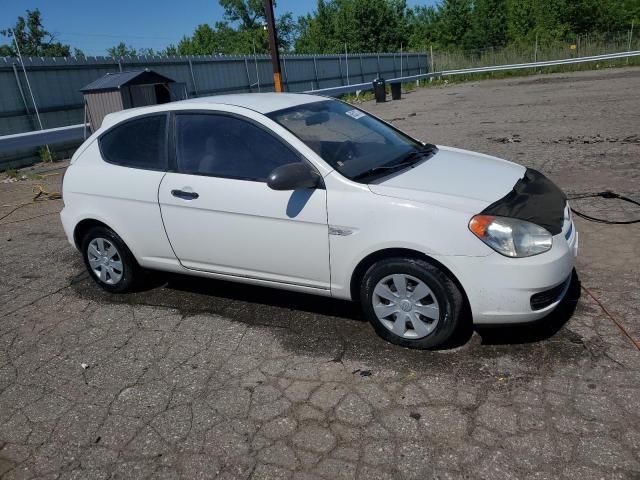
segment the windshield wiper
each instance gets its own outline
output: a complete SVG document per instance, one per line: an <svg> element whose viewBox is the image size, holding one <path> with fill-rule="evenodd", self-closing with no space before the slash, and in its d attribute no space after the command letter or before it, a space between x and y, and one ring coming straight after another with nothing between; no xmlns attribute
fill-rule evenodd
<svg viewBox="0 0 640 480"><path fill-rule="evenodd" d="M424 155L433 154L437 149L436 145L426 144L423 148L411 151L401 157L399 161L393 162L392 164L388 164L377 166L356 175L351 179L356 181L380 173L390 173L391 170L401 169L416 163L422 159Z"/></svg>
<svg viewBox="0 0 640 480"><path fill-rule="evenodd" d="M433 154L437 149L436 145L429 144L425 144L422 148L415 150L410 151L405 155L397 162L391 166L403 166L411 163L415 163L419 160L425 155L429 154Z"/></svg>

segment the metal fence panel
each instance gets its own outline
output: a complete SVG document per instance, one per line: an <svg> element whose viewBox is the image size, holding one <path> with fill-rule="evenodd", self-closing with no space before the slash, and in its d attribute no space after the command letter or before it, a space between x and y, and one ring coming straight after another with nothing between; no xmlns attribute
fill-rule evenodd
<svg viewBox="0 0 640 480"><path fill-rule="evenodd" d="M237 92L274 91L270 56L253 56L125 57L118 59L102 57L74 58L24 58L24 62L44 129L81 124L83 120L83 99L79 89L107 73L148 68L186 84L190 97ZM346 58L342 55L282 55L283 77L287 91L298 92L370 81L377 76L395 77L399 75L399 54L365 54L349 53ZM17 58L0 57L0 137L39 129L34 117L34 108L21 66ZM424 53L403 54L404 69L408 73L424 73L428 61ZM5 163L27 163L35 160L35 152L31 150L10 156L0 154L0 171ZM414 65L422 65L423 71L415 70Z"/></svg>
<svg viewBox="0 0 640 480"><path fill-rule="evenodd" d="M215 56L122 58L118 60L102 57L76 59L30 58L25 61L45 130L26 134L18 132L31 132L37 128L30 94L27 90L21 66L12 58L0 58L0 170L13 163L19 164L35 159L33 150L25 153L25 148L44 145L46 139L56 143L56 149L67 154L80 142L83 118L82 98L78 89L108 72L129 69L152 68L187 85L191 97L236 91L274 91L269 56L259 56L233 57ZM580 56L527 63L505 63L458 69L447 69L429 72L432 61L427 55L413 53L393 54L301 55L287 56L283 59L284 79L288 84L288 90L335 96L373 88L370 81L377 76L381 76L391 83L402 83L442 76L532 68L598 61L606 61L640 56L640 50L631 50L614 53L602 53L594 51L590 56ZM47 129L70 125L74 127L64 131L64 138L57 132L52 138Z"/></svg>
<svg viewBox="0 0 640 480"><path fill-rule="evenodd" d="M444 71L428 72L429 59L425 56L415 55L403 55L400 67L403 77L390 77L384 73L395 73L393 56L366 55L358 56L361 65L359 70L360 76L372 75L371 79L379 74L386 76L388 83L405 83L439 76L443 76L528 68L533 68L635 57L640 56L640 50L528 63L506 64ZM82 123L74 125L71 118L75 116L74 109L55 112L59 115L68 113L68 125L73 125L67 129L38 131L13 135L0 136L0 169L12 161L24 159L21 155L25 148L43 145L48 142L66 144L56 149L64 149L67 154L81 141ZM344 85L345 79L342 75L342 62L340 56L298 56L296 60L312 62L314 70L311 86L315 83L316 87L305 91L329 96L336 96L361 90L371 89L373 84L369 81ZM273 90L273 82L260 83L271 73L268 57L254 58L253 69L249 69L248 57L244 57L246 88L242 91ZM202 74L196 80L193 58L187 60L192 88L200 95L197 84L205 78ZM29 121L30 117L24 113L13 117L0 115L0 125L8 124L9 120ZM309 63L298 71L293 67L294 73L302 78L309 73ZM18 87L18 81L12 91L23 98L23 94ZM323 82L338 83L331 87L321 87ZM6 94L5 106L11 104L10 94ZM0 82L8 80L2 77L0 67ZM209 75L211 69L200 71ZM164 62L163 67L168 67L170 62ZM292 77L292 81L303 84L302 80L296 81ZM12 88L9 83L7 93ZM201 63L207 63L206 57ZM23 106L28 103L23 100ZM331 78L331 74L338 75Z"/></svg>

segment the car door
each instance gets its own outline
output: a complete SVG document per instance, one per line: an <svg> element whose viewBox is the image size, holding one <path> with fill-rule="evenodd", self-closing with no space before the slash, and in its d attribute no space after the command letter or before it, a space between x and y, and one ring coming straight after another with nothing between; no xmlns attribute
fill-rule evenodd
<svg viewBox="0 0 640 480"><path fill-rule="evenodd" d="M175 262L175 257L166 236L157 200L158 188L168 168L167 145L169 116L165 111L132 116L101 132L97 140L90 143L76 160L65 176L65 199L69 200L68 204L73 206L75 222L85 219L94 219L105 223L122 238L142 266L151 266L155 263Z"/></svg>
<svg viewBox="0 0 640 480"><path fill-rule="evenodd" d="M266 179L273 169L283 164L305 161L300 154L264 126L246 117L222 112L201 112L178 112L174 115L175 171L167 173L159 187L159 201L167 235L177 257L183 266L190 269L323 289L330 287L326 191L322 188L291 191L274 191L267 186Z"/></svg>

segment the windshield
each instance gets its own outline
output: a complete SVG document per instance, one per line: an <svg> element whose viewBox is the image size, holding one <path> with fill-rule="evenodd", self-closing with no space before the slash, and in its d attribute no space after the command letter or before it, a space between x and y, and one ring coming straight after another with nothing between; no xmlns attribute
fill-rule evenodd
<svg viewBox="0 0 640 480"><path fill-rule="evenodd" d="M335 169L348 178L358 181L370 180L374 177L390 173L396 167L407 166L410 162L419 160L417 153L432 150L398 131L372 116L348 104L335 100L323 100L269 113L269 117L293 133Z"/></svg>

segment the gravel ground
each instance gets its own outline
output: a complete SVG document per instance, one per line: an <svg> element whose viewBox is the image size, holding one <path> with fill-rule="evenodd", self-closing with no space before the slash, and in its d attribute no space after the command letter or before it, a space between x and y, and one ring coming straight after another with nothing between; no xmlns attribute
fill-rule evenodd
<svg viewBox="0 0 640 480"><path fill-rule="evenodd" d="M640 226L604 226L577 220L582 242L576 278L566 302L545 321L529 326L469 331L458 348L431 352L411 351L383 343L350 303L266 289L176 276L134 295L109 296L94 286L85 273L79 254L67 244L57 214L60 200L37 202L9 214L15 204L30 200L34 180L0 184L0 218L0 246L0 478L162 478L429 479L433 478L640 479L640 353L596 301L600 301L632 338L640 339ZM579 193L610 189L638 198L640 181L640 69L620 69L462 84L411 92L400 101L362 106L426 141L486 152L542 170L568 192ZM617 200L580 200L574 204L586 212L622 219L640 214ZM48 189L59 188L60 174L43 178Z"/></svg>

